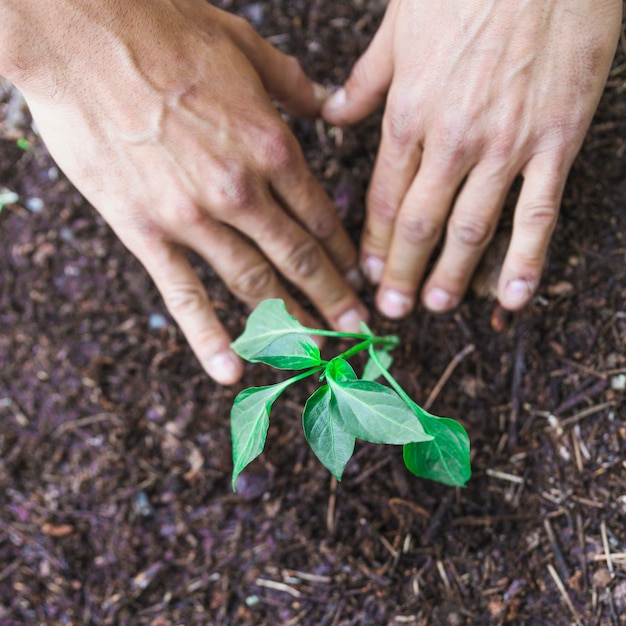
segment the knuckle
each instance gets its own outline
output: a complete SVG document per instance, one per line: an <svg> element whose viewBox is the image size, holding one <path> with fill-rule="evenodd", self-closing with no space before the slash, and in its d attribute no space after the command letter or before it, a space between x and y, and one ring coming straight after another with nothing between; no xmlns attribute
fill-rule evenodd
<svg viewBox="0 0 626 626"><path fill-rule="evenodd" d="M468 246L475 247L483 247L491 237L492 231L492 225L487 220L480 218L473 218L469 216L455 217L454 215L450 218L449 227L454 237L460 242Z"/></svg>
<svg viewBox="0 0 626 626"><path fill-rule="evenodd" d="M288 130L280 124L273 122L272 124L264 128L259 141L258 154L259 161L265 169L271 172L279 172L293 167L298 161L299 151Z"/></svg>
<svg viewBox="0 0 626 626"><path fill-rule="evenodd" d="M310 240L293 247L290 252L286 260L285 265L286 272L288 276L294 276L298 278L305 279L313 275L320 269L322 262L322 255L321 250L314 240Z"/></svg>
<svg viewBox="0 0 626 626"><path fill-rule="evenodd" d="M239 36L244 38L246 40L252 40L258 36L254 28L247 19L240 15L230 14L229 17L232 25L234 29L238 32Z"/></svg>
<svg viewBox="0 0 626 626"><path fill-rule="evenodd" d="M380 222L390 223L395 220L398 210L397 204L393 201L388 192L382 185L373 185L369 188L367 203L369 216Z"/></svg>
<svg viewBox="0 0 626 626"><path fill-rule="evenodd" d="M334 235L340 227L336 213L333 208L325 207L315 213L309 221L308 229L317 239L324 240L328 239Z"/></svg>
<svg viewBox="0 0 626 626"><path fill-rule="evenodd" d="M245 211L256 205L258 191L256 184L253 178L243 167L236 165L224 166L215 180L213 191L215 195L215 206L219 208L238 212Z"/></svg>
<svg viewBox="0 0 626 626"><path fill-rule="evenodd" d="M257 301L267 296L274 284L275 275L271 266L265 262L247 268L229 281L229 288L233 294L242 300L247 301L253 300Z"/></svg>
<svg viewBox="0 0 626 626"><path fill-rule="evenodd" d="M299 86L305 86L308 81L307 80L299 60L294 55L285 55L285 69L289 80L296 84Z"/></svg>
<svg viewBox="0 0 626 626"><path fill-rule="evenodd" d="M192 201L179 203L175 208L170 219L170 222L173 217L173 226L177 228L184 227L193 227L200 224L206 220L206 215L203 209L194 202Z"/></svg>
<svg viewBox="0 0 626 626"><path fill-rule="evenodd" d="M418 213L407 212L406 214L400 216L398 224L401 236L407 241L412 244L416 244L431 243L439 238L441 230L440 224L432 218Z"/></svg>
<svg viewBox="0 0 626 626"><path fill-rule="evenodd" d="M205 291L200 285L188 284L176 284L168 287L163 293L163 298L168 309L175 318L183 317L195 314L202 310L208 303L208 297Z"/></svg>
<svg viewBox="0 0 626 626"><path fill-rule="evenodd" d="M397 103L392 102L384 117L384 131L394 145L398 148L405 148L413 141L413 130L415 122L415 117L410 109Z"/></svg>
<svg viewBox="0 0 626 626"><path fill-rule="evenodd" d="M515 134L507 130L502 130L504 131L494 133L490 146L490 152L493 157L501 159L508 159L515 152L517 145L517 138Z"/></svg>
<svg viewBox="0 0 626 626"><path fill-rule="evenodd" d="M444 174L448 175L456 171L459 165L465 162L468 158L474 147L468 129L471 125L466 126L458 122L449 122L443 125L436 134L436 148L440 161L440 165Z"/></svg>
<svg viewBox="0 0 626 626"><path fill-rule="evenodd" d="M552 200L545 199L524 206L521 214L520 219L524 225L532 229L547 230L551 230L555 225L558 214L556 200Z"/></svg>

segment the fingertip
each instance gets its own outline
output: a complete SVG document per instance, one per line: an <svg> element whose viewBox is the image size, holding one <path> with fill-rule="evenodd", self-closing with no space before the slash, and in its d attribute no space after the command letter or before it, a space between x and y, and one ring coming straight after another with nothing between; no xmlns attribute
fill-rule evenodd
<svg viewBox="0 0 626 626"><path fill-rule="evenodd" d="M444 313L449 311L455 307L458 299L448 292L443 289L436 287L427 290L423 297L423 303L426 309L434 313Z"/></svg>
<svg viewBox="0 0 626 626"><path fill-rule="evenodd" d="M400 319L407 316L413 310L414 304L414 300L409 296L394 289L382 289L377 296L377 307L382 314L391 319Z"/></svg>
<svg viewBox="0 0 626 626"><path fill-rule="evenodd" d="M512 310L517 310L523 308L531 299L537 287L537 281L525 280L526 279L515 278L507 282L504 287L499 298L500 303L505 309Z"/></svg>
<svg viewBox="0 0 626 626"><path fill-rule="evenodd" d="M358 308L354 308L347 311L338 318L336 326L339 331L347 333L359 333L361 330L361 322L368 322L368 316L366 311Z"/></svg>
<svg viewBox="0 0 626 626"><path fill-rule="evenodd" d="M322 107L322 117L327 121L333 123L342 123L343 121L342 114L346 106L347 100L347 93L345 88L341 87L326 99Z"/></svg>
<svg viewBox="0 0 626 626"><path fill-rule="evenodd" d="M230 350L214 355L203 365L206 372L218 383L224 385L231 385L239 381L243 374L243 364L241 360L231 349Z"/></svg>

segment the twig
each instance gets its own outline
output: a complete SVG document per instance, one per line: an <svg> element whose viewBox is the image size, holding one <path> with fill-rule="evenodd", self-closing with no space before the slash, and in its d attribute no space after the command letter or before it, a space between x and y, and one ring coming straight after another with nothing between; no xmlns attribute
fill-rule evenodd
<svg viewBox="0 0 626 626"><path fill-rule="evenodd" d="M487 469L486 472L487 475L496 478L518 484L524 484L524 478L519 476L497 470Z"/></svg>
<svg viewBox="0 0 626 626"><path fill-rule="evenodd" d="M615 572L609 546L607 529L605 520L602 520L600 528L601 532L602 542L604 550L606 557L607 564L607 568L613 577Z"/></svg>
<svg viewBox="0 0 626 626"><path fill-rule="evenodd" d="M564 584L552 564L548 563L547 568L561 595L564 601L571 613L577 625L578 626L584 626L581 618L573 604Z"/></svg>
<svg viewBox="0 0 626 626"><path fill-rule="evenodd" d="M450 493L446 497L440 504L437 510L431 519L430 523L426 530L422 536L421 541L421 545L429 545L431 544L441 525L444 517L453 502L455 495L454 493Z"/></svg>
<svg viewBox="0 0 626 626"><path fill-rule="evenodd" d="M618 552L616 553L610 553L598 554L594 555L593 560L596 561L613 561L611 562L618 561L626 561L626 552Z"/></svg>
<svg viewBox="0 0 626 626"><path fill-rule="evenodd" d="M469 344L454 356L435 385L423 406L424 410L428 411L440 393L442 389L456 368L464 359L467 356L475 351L475 344Z"/></svg>
<svg viewBox="0 0 626 626"><path fill-rule="evenodd" d="M582 402L586 401L597 396L601 393L608 387L609 383L606 379L601 379L594 384L578 392L571 396L554 411L554 415L558 416L573 408Z"/></svg>
<svg viewBox="0 0 626 626"><path fill-rule="evenodd" d="M261 578L257 578L255 581L255 584L261 587L269 588L278 591L286 593L298 599L302 596L301 592L296 589L285 583L280 582Z"/></svg>
<svg viewBox="0 0 626 626"><path fill-rule="evenodd" d="M524 355L524 342L526 335L525 330L522 328L518 336L515 353L513 374L511 386L511 392L512 406L509 419L508 438L508 444L510 448L516 448L518 440L518 433L517 429L518 419L522 403L520 393L525 366Z"/></svg>
<svg viewBox="0 0 626 626"><path fill-rule="evenodd" d="M66 422L57 427L51 436L57 437L65 433L66 431L109 420L116 422L121 425L121 421L115 413L111 413L105 412Z"/></svg>
<svg viewBox="0 0 626 626"><path fill-rule="evenodd" d="M576 514L576 520L577 534L579 545L579 558L583 575L582 577L585 590L586 591L588 587L588 565L585 547L586 545L584 532L582 515L578 511Z"/></svg>
<svg viewBox="0 0 626 626"><path fill-rule="evenodd" d="M330 535L334 537L335 527L335 520L336 498L337 481L335 477L331 475L330 488L330 493L328 502L328 506L326 520L327 528Z"/></svg>
<svg viewBox="0 0 626 626"><path fill-rule="evenodd" d="M583 410L566 419L557 421L558 427L562 429L569 425L577 422L589 416L608 408L612 407L615 403L612 401L609 401L593 406ZM554 430L555 426L552 424L546 427L546 431Z"/></svg>
<svg viewBox="0 0 626 626"><path fill-rule="evenodd" d="M438 572L441 578L448 593L452 592L451 591L451 584L446 571L443 561L437 560L436 564Z"/></svg>
<svg viewBox="0 0 626 626"><path fill-rule="evenodd" d="M560 570L562 576L566 579L570 579L570 573L559 545L554 534L550 521L546 518L544 521L544 526L557 564Z"/></svg>

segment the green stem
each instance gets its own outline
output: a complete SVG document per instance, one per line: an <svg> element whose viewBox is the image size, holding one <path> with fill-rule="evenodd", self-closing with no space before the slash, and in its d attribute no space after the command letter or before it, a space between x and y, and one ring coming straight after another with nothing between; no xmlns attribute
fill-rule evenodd
<svg viewBox="0 0 626 626"><path fill-rule="evenodd" d="M384 366L378 357L372 345L369 350L370 356L381 372L383 376L389 383L392 387L410 408L413 410L414 402Z"/></svg>
<svg viewBox="0 0 626 626"><path fill-rule="evenodd" d="M372 337L368 337L367 339L354 346L342 353L338 355L334 358L341 358L347 360L356 354L361 351L366 350L372 345Z"/></svg>
<svg viewBox="0 0 626 626"><path fill-rule="evenodd" d="M282 382L288 383L290 385L312 375L320 372L324 370L327 362L322 365L316 366L302 372Z"/></svg>
<svg viewBox="0 0 626 626"><path fill-rule="evenodd" d="M305 327L304 330L307 334L337 338L365 339L369 337L369 335L361 333L348 333L323 329L309 328Z"/></svg>

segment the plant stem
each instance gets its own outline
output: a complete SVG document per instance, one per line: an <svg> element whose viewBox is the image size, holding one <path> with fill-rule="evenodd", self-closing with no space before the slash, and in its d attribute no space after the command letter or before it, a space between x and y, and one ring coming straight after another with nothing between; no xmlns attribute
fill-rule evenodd
<svg viewBox="0 0 626 626"><path fill-rule="evenodd" d="M368 337L367 339L357 344L351 348L340 354L334 358L341 358L346 360L361 351L366 350L372 345L372 337Z"/></svg>
<svg viewBox="0 0 626 626"><path fill-rule="evenodd" d="M307 334L337 338L365 339L369 337L369 335L361 333L348 333L323 329L318 329L305 327L304 330Z"/></svg>
<svg viewBox="0 0 626 626"><path fill-rule="evenodd" d="M383 376L389 383L392 387L410 408L413 409L414 405L413 401L390 373L383 365L372 346L369 348L369 354L380 370Z"/></svg>

